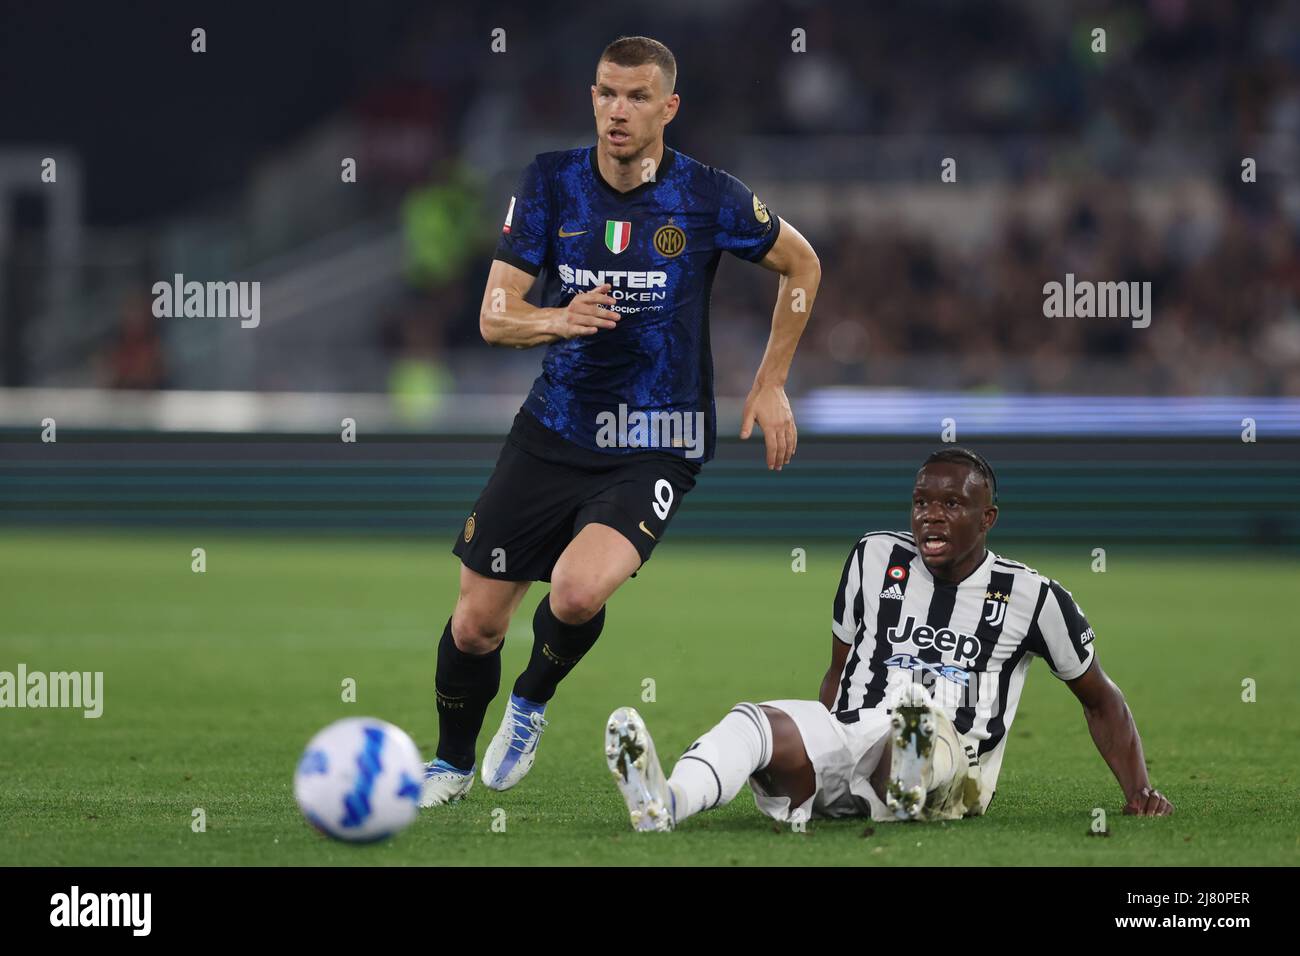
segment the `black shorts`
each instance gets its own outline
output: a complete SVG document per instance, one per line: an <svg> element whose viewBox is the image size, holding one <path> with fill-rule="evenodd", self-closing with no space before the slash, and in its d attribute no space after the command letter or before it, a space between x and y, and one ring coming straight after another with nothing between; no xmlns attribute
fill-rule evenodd
<svg viewBox="0 0 1300 956"><path fill-rule="evenodd" d="M491 476L454 544L453 551L467 568L490 578L515 581L550 581L552 571L562 552L585 525L595 522L613 527L634 545L643 564L661 539L684 497L694 486L701 465L661 450L608 455L573 444L541 424L531 413L520 409Z"/></svg>

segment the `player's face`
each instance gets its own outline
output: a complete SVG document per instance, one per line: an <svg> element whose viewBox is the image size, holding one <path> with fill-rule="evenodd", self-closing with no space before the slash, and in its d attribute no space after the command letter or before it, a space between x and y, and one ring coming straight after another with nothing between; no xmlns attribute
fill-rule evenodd
<svg viewBox="0 0 1300 956"><path fill-rule="evenodd" d="M662 70L655 64L627 67L603 61L598 65L596 81L592 88L593 105L599 146L606 154L620 160L633 160L651 150L661 140L663 127L674 117L679 100L677 94L668 92Z"/></svg>
<svg viewBox="0 0 1300 956"><path fill-rule="evenodd" d="M966 464L953 462L934 462L922 468L917 476L912 498L911 529L923 560L932 573L943 579L958 580L974 569L983 558L985 535L996 519L997 508L991 504L991 492L979 472Z"/></svg>

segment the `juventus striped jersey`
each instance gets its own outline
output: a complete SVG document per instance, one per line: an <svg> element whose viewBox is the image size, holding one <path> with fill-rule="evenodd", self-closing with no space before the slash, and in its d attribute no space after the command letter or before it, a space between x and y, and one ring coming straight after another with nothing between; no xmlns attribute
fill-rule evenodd
<svg viewBox="0 0 1300 956"><path fill-rule="evenodd" d="M862 537L847 558L834 604L833 634L851 648L842 673L833 712L842 723L856 723L861 709L886 707L894 688L901 682L920 680L977 752L987 801L991 798L1031 657L1042 657L1056 677L1068 681L1083 675L1092 664L1094 634L1081 610L1065 587L1026 566L988 551L980 565L959 584L938 583L926 567L910 533L872 532Z"/></svg>

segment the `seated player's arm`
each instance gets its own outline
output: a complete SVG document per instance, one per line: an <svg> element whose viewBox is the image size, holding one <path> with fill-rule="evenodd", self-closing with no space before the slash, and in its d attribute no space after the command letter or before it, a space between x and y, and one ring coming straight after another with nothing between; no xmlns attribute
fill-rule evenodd
<svg viewBox="0 0 1300 956"><path fill-rule="evenodd" d="M862 591L863 538L852 547L844 563L831 611L831 627L833 644L831 662L821 684L818 700L831 712L835 710L836 692L855 638L860 628L857 610L858 598Z"/></svg>
<svg viewBox="0 0 1300 956"><path fill-rule="evenodd" d="M763 431L766 445L768 467L779 469L791 459L797 446L797 430L784 388L795 351L810 316L821 278L820 262L813 248L797 229L781 219L777 239L759 264L781 275L768 344L743 411L740 438L748 439L756 420Z"/></svg>
<svg viewBox="0 0 1300 956"><path fill-rule="evenodd" d="M520 348L528 348L562 339L595 334L600 330L615 328L619 314L602 307L615 304L608 284L576 295L565 307L543 308L532 306L524 298L534 281L535 276L498 258L492 262L480 311L480 331L487 344Z"/></svg>
<svg viewBox="0 0 1300 956"><path fill-rule="evenodd" d="M823 678L818 696L820 701L826 709L833 711L840 680L851 646L833 635L832 638L833 646L831 662Z"/></svg>
<svg viewBox="0 0 1300 956"><path fill-rule="evenodd" d="M1171 814L1174 808L1166 798L1151 787L1145 764L1141 740L1131 713L1120 689L1104 672L1095 656L1087 672L1066 683L1082 704L1091 735L1098 750L1114 774L1125 795L1124 813L1148 816L1161 816Z"/></svg>

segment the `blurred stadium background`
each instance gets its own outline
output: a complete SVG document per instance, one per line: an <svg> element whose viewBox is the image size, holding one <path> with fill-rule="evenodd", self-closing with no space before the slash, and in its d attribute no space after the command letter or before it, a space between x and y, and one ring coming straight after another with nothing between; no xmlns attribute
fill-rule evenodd
<svg viewBox="0 0 1300 956"><path fill-rule="evenodd" d="M0 59L22 90L5 98L0 145L0 521L12 525L231 527L442 534L460 525L539 366L541 351L490 350L478 337L478 305L505 205L519 171L536 152L592 142L588 89L598 51L620 33L649 33L675 50L683 105L667 143L736 174L809 237L823 261L824 283L788 385L802 433L799 458L778 480L763 473L760 448L728 440L674 527L674 538L836 537L900 523L909 476L948 418L1000 468L1006 511L999 540L1296 545L1300 542L1300 246L1300 7L1283 2L1147 2L831 4L664 0L631 16L608 3L401 4L379 0L361 6L322 2L304 13L253 6L10 6L0 29ZM721 433L731 435L766 339L776 277L726 258L713 291L712 323ZM1065 276L1153 283L1154 319L1146 330L1117 319L1044 319L1042 285ZM261 325L245 330L236 319L153 318L150 287L179 273L188 279L261 281ZM342 418L357 421L357 443L338 441ZM207 53L191 53L191 28L207 30ZM939 182L944 157L957 159L957 183ZM340 182L342 158L356 159L357 182ZM40 181L43 158L57 160L57 183ZM1107 52L1091 52L1093 27L1107 30ZM806 30L807 53L791 52L793 28ZM40 441L45 418L57 421L57 443ZM1242 182L1242 158L1256 161L1257 182ZM1241 441L1244 418L1257 422L1258 442ZM493 29L505 29L506 52L490 50Z"/></svg>

